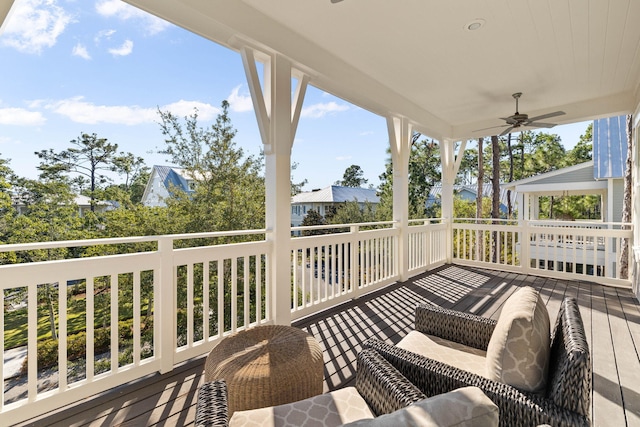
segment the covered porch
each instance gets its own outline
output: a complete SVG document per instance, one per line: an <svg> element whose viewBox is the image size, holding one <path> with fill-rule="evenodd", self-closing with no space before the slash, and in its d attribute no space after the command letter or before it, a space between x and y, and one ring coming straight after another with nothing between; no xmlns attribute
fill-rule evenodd
<svg viewBox="0 0 640 427"><path fill-rule="evenodd" d="M27 393L15 401L0 393L0 426L24 421L37 414L65 426L72 422L151 424L190 422L203 356L226 335L260 323L293 324L308 330L324 343L327 389L340 387L352 379L358 345L369 335L394 342L410 329L415 301L426 301L495 317L504 299L524 282L541 289L553 314L563 294L578 294L591 337L594 370L592 419L600 425L632 425L638 421L638 302L637 267L627 276L609 268L602 272L564 268L567 259L590 256L575 250L562 252L562 262L539 264L539 257L514 251L517 245L542 236L567 234L564 228L536 229L515 221L487 223L453 218L453 187L467 139L540 125L503 118L513 112L511 92L524 91L523 106L532 118L551 118L560 124L633 113L634 144L638 127L640 64L638 57L640 6L632 2L604 1L581 6L566 2L493 1L481 4L472 0L456 3L362 1L279 1L127 0L131 4L239 52L242 57L263 144L266 167L266 228L196 235L161 236L1 246L3 252L110 245L123 249L117 255L1 266L3 290L19 289L29 295ZM393 165L393 220L385 223L348 224L320 237L293 238L290 221L291 151L307 85L312 85L386 118ZM67 330L70 301L65 292L59 292L58 382L47 388L39 384L37 292L43 285L82 283L87 287L81 301L86 308L86 361L84 377L69 376ZM440 143L443 182L442 218L411 220L408 208L408 163L414 131L429 135ZM117 325L123 308L119 289L126 289L133 303L131 356L121 357L119 328L110 327L108 361L95 361L94 294L100 285L108 289L111 325ZM640 204L637 143L633 153L633 228L621 230L584 228L570 231L588 241L619 245L624 239L637 250L630 252L631 265L637 266ZM185 245L177 242L203 240L247 236L246 243ZM4 20L13 1L0 2L0 21ZM153 315L153 324L143 321L143 308ZM151 343L142 336L151 329ZM51 413L63 404L73 407ZM523 62L523 45L530 61ZM505 62L508 66L480 66Z"/></svg>
<svg viewBox="0 0 640 427"><path fill-rule="evenodd" d="M431 271L298 321L293 324L314 335L320 342L324 352L325 370L325 390L332 390L351 384L355 373L355 356L367 338L373 337L395 343L413 328L413 312L417 303L431 303L496 319L505 300L519 287L529 285L539 290L552 317L556 315L562 297L577 296L587 333L593 363L592 424L600 426L633 426L640 423L640 392L637 385L640 381L640 362L637 356L640 339L640 305L628 289L607 288L587 281L571 281L452 265L445 265ZM187 362L168 374L150 376L25 422L18 425L80 426L116 425L193 425L198 386L202 383L204 358L200 357Z"/></svg>

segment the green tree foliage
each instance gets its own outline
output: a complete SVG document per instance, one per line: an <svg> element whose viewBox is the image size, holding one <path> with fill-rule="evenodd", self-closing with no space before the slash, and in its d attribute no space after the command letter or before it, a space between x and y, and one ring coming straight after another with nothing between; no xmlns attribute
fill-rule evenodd
<svg viewBox="0 0 640 427"><path fill-rule="evenodd" d="M409 183L408 187L409 209L410 218L424 218L432 214L427 207L426 203L433 184L441 181L441 175L439 149L436 141L425 139L420 140L420 134L414 134L409 162ZM381 182L378 188L378 194L380 198L380 202L376 210L376 218L381 221L391 220L393 216L393 167L390 155L386 164L385 172L379 176Z"/></svg>
<svg viewBox="0 0 640 427"><path fill-rule="evenodd" d="M170 112L160 111L162 133L165 137L166 147L163 153L169 155L172 162L185 170L186 174L195 182L193 194L177 194L167 201L168 209L174 213L173 217L181 216L188 219L184 231L193 232L252 229L263 228L265 215L264 207L265 197L264 177L261 175L262 161L252 156L245 156L244 151L236 146L234 139L236 132L231 123L228 113L229 103L223 100L221 112L213 125L209 128L199 127L197 110L190 116L184 118L184 122Z"/></svg>
<svg viewBox="0 0 640 427"><path fill-rule="evenodd" d="M335 184L347 187L361 187L366 184L368 180L364 178L364 173L360 166L356 165L350 165L345 171L343 175L343 179L341 181L337 181Z"/></svg>
<svg viewBox="0 0 640 427"><path fill-rule="evenodd" d="M114 157L111 170L118 173L125 181L115 187L121 190L121 196L111 196L108 190L113 187L108 188L105 192L105 199L110 200L115 200L121 203L128 204L133 204L140 203L143 195L146 184L150 176L150 170L146 165L142 157L138 157L131 153L120 152L119 155Z"/></svg>
<svg viewBox="0 0 640 427"><path fill-rule="evenodd" d="M303 226L311 226L326 225L326 221L324 217L317 211L313 209L309 209L303 220L301 224ZM304 230L302 235L306 236L326 234L326 230Z"/></svg>
<svg viewBox="0 0 640 427"><path fill-rule="evenodd" d="M565 159L566 166L575 165L589 161L593 159L593 138L592 134L593 130L593 125L591 122L586 129L584 134L580 136L579 140L572 150L568 151Z"/></svg>
<svg viewBox="0 0 640 427"><path fill-rule="evenodd" d="M62 174L77 174L84 178L89 180L88 194L91 199L91 210L94 211L97 198L97 190L111 179L102 172L113 170L113 162L117 152L117 144L110 144L106 138L98 138L96 134L90 134L82 133L79 138L70 141L72 147L55 153L53 149L39 151L34 153L42 160L38 167L44 179L54 179ZM81 184L85 181L82 179L76 182Z"/></svg>
<svg viewBox="0 0 640 427"><path fill-rule="evenodd" d="M342 224L359 223L374 222L376 219L375 210L372 204L366 201L363 205L356 201L350 201L341 204L337 207L334 214L327 218L327 222L331 224Z"/></svg>

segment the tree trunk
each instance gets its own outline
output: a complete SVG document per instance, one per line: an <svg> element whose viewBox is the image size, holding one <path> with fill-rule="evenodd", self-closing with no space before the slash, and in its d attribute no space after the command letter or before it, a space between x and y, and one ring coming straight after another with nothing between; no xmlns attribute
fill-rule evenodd
<svg viewBox="0 0 640 427"><path fill-rule="evenodd" d="M484 171L483 148L483 138L478 138L478 169L477 186L476 209L476 224L479 223L478 219L482 218L482 206L484 181ZM483 243L483 232L479 230L476 233L476 260L484 260Z"/></svg>
<svg viewBox="0 0 640 427"><path fill-rule="evenodd" d="M498 136L491 136L492 146L492 204L492 211L491 215L494 220L492 224L498 224L495 220L500 218L500 153L499 140ZM491 258L493 263L497 263L498 257L498 235L497 231L492 231L492 254Z"/></svg>
<svg viewBox="0 0 640 427"><path fill-rule="evenodd" d="M633 151L632 142L633 141L632 136L633 122L632 115L626 115L627 145L627 155L624 179L624 186L623 199L622 216L621 221L624 223L631 223L631 215L632 201L631 197L632 187L632 155ZM628 279L629 275L628 260L629 262L629 239L621 239L621 247L619 264L620 266L620 279ZM623 225L623 229L627 229L629 228Z"/></svg>
<svg viewBox="0 0 640 427"><path fill-rule="evenodd" d="M513 152L511 141L512 133L508 133L507 144L509 160L509 174L508 181L510 184L513 180L514 165ZM513 208L511 198L511 188L507 192L507 198L508 218L511 218L513 214Z"/></svg>

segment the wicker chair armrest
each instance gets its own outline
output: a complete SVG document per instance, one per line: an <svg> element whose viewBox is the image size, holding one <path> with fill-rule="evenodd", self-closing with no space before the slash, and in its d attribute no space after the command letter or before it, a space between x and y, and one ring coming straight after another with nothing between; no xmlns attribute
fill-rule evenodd
<svg viewBox="0 0 640 427"><path fill-rule="evenodd" d="M205 383L199 388L197 401L195 427L227 427L229 422L228 413L227 388L226 384L224 380L218 380Z"/></svg>
<svg viewBox="0 0 640 427"><path fill-rule="evenodd" d="M404 376L429 397L451 391L461 387L470 386L479 387L500 409L500 426L532 426L547 424L557 427L568 426L590 426L589 418L575 412L567 410L556 405L550 400L538 395L523 392L509 385L497 382L408 351L375 339L370 339L364 343L364 349L373 349L392 364Z"/></svg>
<svg viewBox="0 0 640 427"><path fill-rule="evenodd" d="M359 393L377 416L393 412L409 405L426 397L417 387L410 382L395 368L381 356L373 350L363 350L358 355L357 360L356 387Z"/></svg>
<svg viewBox="0 0 640 427"><path fill-rule="evenodd" d="M462 312L430 305L422 304L416 307L415 314L415 329L425 334L432 335L479 349L486 350L497 321L496 320Z"/></svg>

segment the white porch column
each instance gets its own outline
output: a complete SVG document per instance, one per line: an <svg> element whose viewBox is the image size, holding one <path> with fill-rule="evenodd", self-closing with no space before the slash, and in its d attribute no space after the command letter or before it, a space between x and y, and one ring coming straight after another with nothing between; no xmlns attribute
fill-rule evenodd
<svg viewBox="0 0 640 427"><path fill-rule="evenodd" d="M290 210L291 196L291 150L308 79L306 76L299 79L294 103L291 98L292 88L292 63L287 59L278 55L269 56L264 64L264 93L260 84L253 50L243 47L241 54L264 147L265 160L266 218L267 240L273 244L268 262L268 277L271 289L268 295L268 314L276 324L290 325L291 321L291 256L290 251L291 229L291 214Z"/></svg>
<svg viewBox="0 0 640 427"><path fill-rule="evenodd" d="M453 257L452 248L454 209L453 203L454 195L454 185L456 176L459 169L462 156L466 147L466 140L461 142L457 157L455 153L455 141L444 139L440 144L442 171L442 183L441 204L442 216L448 225L450 238L447 241L447 263L452 262Z"/></svg>
<svg viewBox="0 0 640 427"><path fill-rule="evenodd" d="M409 214L408 191L408 167L411 149L412 126L406 118L388 117L387 122L393 166L393 220L395 221L394 228L399 229L398 248L398 268L399 280L403 281L408 279L409 262L408 226Z"/></svg>

